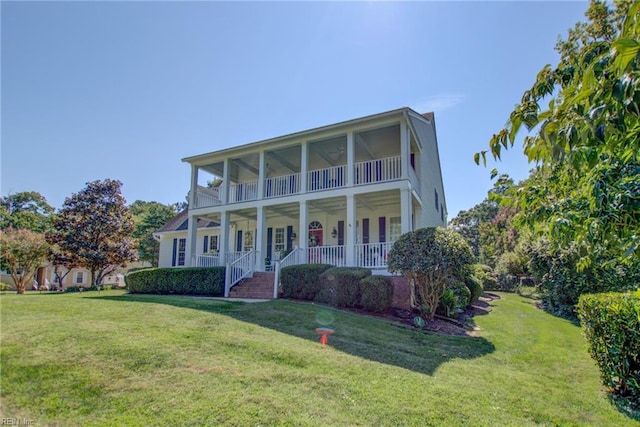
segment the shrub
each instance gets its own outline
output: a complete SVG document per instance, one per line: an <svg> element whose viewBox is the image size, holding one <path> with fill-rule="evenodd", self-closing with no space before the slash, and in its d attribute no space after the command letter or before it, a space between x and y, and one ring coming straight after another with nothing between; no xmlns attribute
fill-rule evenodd
<svg viewBox="0 0 640 427"><path fill-rule="evenodd" d="M221 296L224 294L225 267L195 267L193 268L156 268L140 270L126 275L125 280L130 293L165 294L196 295Z"/></svg>
<svg viewBox="0 0 640 427"><path fill-rule="evenodd" d="M585 335L588 342L589 351L592 357L598 364L604 385L612 391L614 396L628 401L636 410L640 410L640 290L633 293L610 293L587 295L581 295L577 308L577 312Z"/></svg>
<svg viewBox="0 0 640 427"><path fill-rule="evenodd" d="M282 285L283 297L288 298L314 301L321 288L320 283L320 275L327 270L334 266L326 264L303 264L301 265L295 265L282 268L280 275L280 280Z"/></svg>
<svg viewBox="0 0 640 427"><path fill-rule="evenodd" d="M9 284L2 282L0 282L0 291L7 291L13 289Z"/></svg>
<svg viewBox="0 0 640 427"><path fill-rule="evenodd" d="M470 293L469 304L473 303L478 301L484 290L482 280L478 278L475 274L465 276L465 282L464 282Z"/></svg>
<svg viewBox="0 0 640 427"><path fill-rule="evenodd" d="M413 294L416 300L412 304L421 311L424 320L430 320L434 315L440 300L446 288L447 280L463 278L475 259L469 246L462 236L454 230L430 227L419 229L402 235L394 244L388 255L387 262L389 271L403 273L413 286Z"/></svg>
<svg viewBox="0 0 640 427"><path fill-rule="evenodd" d="M64 288L64 291L69 293L76 292L82 292L87 290L90 289L82 286L66 286L68 287Z"/></svg>
<svg viewBox="0 0 640 427"><path fill-rule="evenodd" d="M508 292L517 293L520 285L520 277L515 275L507 274L498 274L495 284L491 290Z"/></svg>
<svg viewBox="0 0 640 427"><path fill-rule="evenodd" d="M347 267L332 267L320 275L320 284L322 292L317 295L316 302L333 303L340 307L356 307L361 305L360 281L366 277L371 275L371 271L367 268Z"/></svg>
<svg viewBox="0 0 640 427"><path fill-rule="evenodd" d="M581 251L575 243L552 252L549 243L542 239L530 245L529 250L530 258L530 269L543 295L542 299L545 309L559 316L575 318L575 307L581 295L610 292L622 292L636 289L640 281L640 263L620 264L614 260L605 256L601 256L590 265L580 270L578 264L581 258ZM596 252L592 256L597 257Z"/></svg>
<svg viewBox="0 0 640 427"><path fill-rule="evenodd" d="M393 286L390 277L386 276L371 275L362 279L360 282L361 304L364 309L371 312L383 312L387 310L391 307L393 295Z"/></svg>
<svg viewBox="0 0 640 427"><path fill-rule="evenodd" d="M470 302L471 293L470 291L464 282L457 279L452 279L447 282L447 289L452 291L456 297L456 303L453 310L463 310Z"/></svg>
<svg viewBox="0 0 640 427"><path fill-rule="evenodd" d="M454 318L456 314L456 307L458 304L458 298L452 289L446 289L443 294L438 304L437 308L436 313L447 317Z"/></svg>

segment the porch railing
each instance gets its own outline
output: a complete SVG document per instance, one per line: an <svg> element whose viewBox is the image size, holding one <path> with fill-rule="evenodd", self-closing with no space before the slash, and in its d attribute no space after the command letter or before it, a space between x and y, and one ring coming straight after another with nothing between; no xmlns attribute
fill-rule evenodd
<svg viewBox="0 0 640 427"><path fill-rule="evenodd" d="M248 182L235 184L230 184L228 188L228 195L229 203L235 203L254 200L258 198L258 181L252 181Z"/></svg>
<svg viewBox="0 0 640 427"><path fill-rule="evenodd" d="M342 165L338 166L316 170L307 171L307 183L308 191L316 191L325 190L344 187L346 184L346 165Z"/></svg>
<svg viewBox="0 0 640 427"><path fill-rule="evenodd" d="M356 263L359 267L372 268L386 268L387 264L387 256L393 245L391 242L384 242L378 243L355 244L355 251Z"/></svg>
<svg viewBox="0 0 640 427"><path fill-rule="evenodd" d="M264 197L266 198L281 197L299 193L300 191L300 176L299 172L294 174L269 178L266 179L264 185Z"/></svg>
<svg viewBox="0 0 640 427"><path fill-rule="evenodd" d="M220 259L219 255L207 254L200 254L202 255L198 255L197 260L197 264L196 262L197 267L216 267L220 266Z"/></svg>
<svg viewBox="0 0 640 427"><path fill-rule="evenodd" d="M389 181L399 179L401 176L401 160L400 156L396 156L387 158L355 163L354 166L354 183L357 185Z"/></svg>
<svg viewBox="0 0 640 427"><path fill-rule="evenodd" d="M319 246L307 248L307 262L310 264L330 264L336 266L346 266L346 252L347 248L341 245L339 246Z"/></svg>
<svg viewBox="0 0 640 427"><path fill-rule="evenodd" d="M224 296L227 298L232 287L243 279L249 277L253 273L253 269L255 265L256 252L252 250L241 256L232 262L227 262L225 273L225 287Z"/></svg>

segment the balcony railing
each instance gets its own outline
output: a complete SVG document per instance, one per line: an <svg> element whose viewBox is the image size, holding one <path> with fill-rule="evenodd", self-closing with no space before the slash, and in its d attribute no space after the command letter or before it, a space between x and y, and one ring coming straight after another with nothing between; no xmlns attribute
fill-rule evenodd
<svg viewBox="0 0 640 427"><path fill-rule="evenodd" d="M307 184L305 190L301 185L301 174L297 173L265 179L263 194L258 194L258 181L229 184L227 191L229 204L255 200L262 198L273 198L284 197L305 192L315 192L342 188L347 185L347 165L340 165L328 168L307 171ZM401 166L400 155L381 159L355 163L353 173L354 185L365 185L397 180L401 178ZM215 206L223 204L221 188L207 188L198 186L195 208ZM414 186L419 188L420 183L418 178L410 167L409 176Z"/></svg>
<svg viewBox="0 0 640 427"><path fill-rule="evenodd" d="M235 203L254 200L258 199L258 180L249 182L234 184L229 185L229 203Z"/></svg>
<svg viewBox="0 0 640 427"><path fill-rule="evenodd" d="M346 165L342 165L329 168L309 171L307 173L307 183L308 191L317 191L326 190L344 187L346 184Z"/></svg>
<svg viewBox="0 0 640 427"><path fill-rule="evenodd" d="M268 178L265 180L264 193L265 198L281 197L299 193L300 191L300 173L276 177Z"/></svg>
<svg viewBox="0 0 640 427"><path fill-rule="evenodd" d="M220 188L211 188L199 186L196 193L196 208L214 206L221 205L222 201L220 197Z"/></svg>
<svg viewBox="0 0 640 427"><path fill-rule="evenodd" d="M355 163L354 166L354 181L355 185L368 184L389 181L399 179L401 176L401 165L400 156L386 158L363 162Z"/></svg>

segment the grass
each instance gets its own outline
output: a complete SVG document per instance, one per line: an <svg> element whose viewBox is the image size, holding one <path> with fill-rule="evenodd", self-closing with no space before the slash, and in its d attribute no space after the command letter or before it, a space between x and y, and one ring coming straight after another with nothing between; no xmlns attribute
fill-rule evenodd
<svg viewBox="0 0 640 427"><path fill-rule="evenodd" d="M337 311L316 305L281 300L252 304L183 297L133 296L114 291L51 295L1 295L1 416L31 420L34 425L362 425L519 425L639 425L611 406L600 386L597 368L588 356L579 327L534 308L532 301L510 293L495 302L493 313L474 320L482 329L477 337L452 337L420 332L375 318ZM325 347L318 344L316 317L332 315L336 332Z"/></svg>

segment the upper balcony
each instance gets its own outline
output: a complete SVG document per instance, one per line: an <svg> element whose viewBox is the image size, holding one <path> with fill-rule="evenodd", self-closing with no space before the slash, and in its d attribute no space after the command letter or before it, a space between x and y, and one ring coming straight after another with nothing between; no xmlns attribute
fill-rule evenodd
<svg viewBox="0 0 640 427"><path fill-rule="evenodd" d="M195 208L200 208L251 201L253 200L285 197L307 192L314 192L332 190L347 187L347 165L341 165L332 167L307 171L306 176L306 184L303 188L301 181L301 173L296 173L266 178L262 187L262 194L259 190L259 181L255 180L238 183L231 183L226 187L227 195L226 204L224 200L223 189L224 183L214 188L198 186L195 203ZM367 185L392 181L401 179L401 156L395 156L386 158L354 163L353 168L354 186Z"/></svg>
<svg viewBox="0 0 640 427"><path fill-rule="evenodd" d="M342 129L338 132L310 132L302 138L294 135L261 142L200 156L195 160L189 160L192 165L192 187L195 191L195 197L191 200L192 208L204 208L248 202L258 200L284 198L302 194L329 191L344 188L377 184L405 179L411 182L413 188L420 189L420 145L404 123L396 118L382 123L369 123L363 128Z"/></svg>

